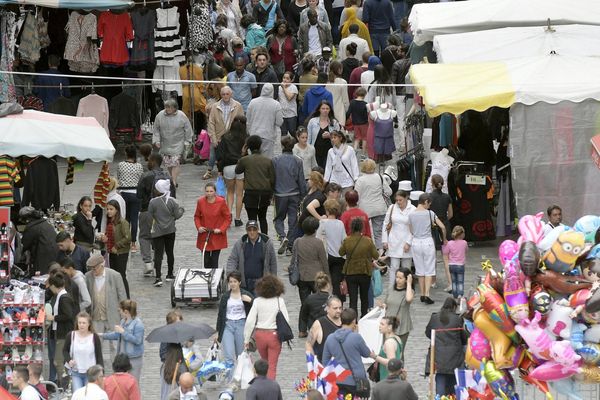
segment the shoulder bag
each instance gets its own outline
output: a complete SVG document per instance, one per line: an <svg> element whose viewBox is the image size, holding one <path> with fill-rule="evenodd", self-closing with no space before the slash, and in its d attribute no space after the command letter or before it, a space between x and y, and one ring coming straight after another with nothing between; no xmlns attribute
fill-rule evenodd
<svg viewBox="0 0 600 400"><path fill-rule="evenodd" d="M343 275L348 263L353 253L360 242L362 238L362 234L352 250L352 252L348 253L345 261L344 264L342 271ZM344 277L340 283L340 294L344 296L348 296L348 289L346 281Z"/></svg>
<svg viewBox="0 0 600 400"><path fill-rule="evenodd" d="M290 326L285 317L281 311L279 303L279 298L277 299L278 305L278 311L276 316L276 320L277 334L279 339L281 343L286 342L291 349L290 341L295 337Z"/></svg>
<svg viewBox="0 0 600 400"><path fill-rule="evenodd" d="M292 286L296 286L300 279L299 267L298 263L297 244L297 239L294 243L292 251L293 256L292 256L288 270L288 275L289 281Z"/></svg>
<svg viewBox="0 0 600 400"><path fill-rule="evenodd" d="M435 243L440 243L440 246L443 242L442 233L439 227L435 222L433 215L436 215L432 211L428 210L429 215L431 224L431 231L432 239L433 237Z"/></svg>
<svg viewBox="0 0 600 400"><path fill-rule="evenodd" d="M345 352L343 344L344 341L338 339L342 353L350 371L354 379L356 388L355 393L357 397L362 398L368 399L370 396L370 381L366 378L357 377L354 372L347 356Z"/></svg>
<svg viewBox="0 0 600 400"><path fill-rule="evenodd" d="M394 211L395 205L391 205L391 206L388 218L388 222L386 225L386 232L389 234L390 233L393 226L392 221L393 209Z"/></svg>
<svg viewBox="0 0 600 400"><path fill-rule="evenodd" d="M384 184L383 178L382 178L381 174L378 174L379 178L380 176L381 184L381 193L387 207L389 207L392 203L390 197L385 195Z"/></svg>

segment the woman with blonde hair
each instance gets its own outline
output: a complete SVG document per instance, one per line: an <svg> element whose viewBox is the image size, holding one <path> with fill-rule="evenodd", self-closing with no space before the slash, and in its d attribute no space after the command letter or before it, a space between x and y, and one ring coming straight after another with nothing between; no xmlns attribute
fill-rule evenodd
<svg viewBox="0 0 600 400"><path fill-rule="evenodd" d="M361 174L355 183L354 190L358 191L359 198L358 207L368 214L369 220L372 225L373 239L378 250L382 249L382 238L383 224L387 209L385 198L391 197L392 191L390 187L381 175L376 172L377 166L373 159L368 159L361 162L360 167Z"/></svg>
<svg viewBox="0 0 600 400"><path fill-rule="evenodd" d="M63 350L63 356L66 364L68 364L71 370L71 379L73 392L87 384L87 377L86 372L88 368L94 365L99 365L103 366L103 361L101 341L99 335L94 332L91 316L87 312L83 311L77 314L74 330L67 334Z"/></svg>

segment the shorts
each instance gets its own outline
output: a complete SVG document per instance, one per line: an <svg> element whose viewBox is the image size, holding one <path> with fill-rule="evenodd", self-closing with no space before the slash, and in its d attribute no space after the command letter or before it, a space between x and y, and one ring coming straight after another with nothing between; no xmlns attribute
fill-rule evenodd
<svg viewBox="0 0 600 400"><path fill-rule="evenodd" d="M224 179L229 180L231 180L235 179L242 180L244 179L244 173L238 174L235 173L235 171L236 165L228 165L230 166L225 166L223 169L223 175Z"/></svg>
<svg viewBox="0 0 600 400"><path fill-rule="evenodd" d="M180 156L178 155L163 155L163 160L162 164L163 166L168 168L175 167L179 167L180 165Z"/></svg>
<svg viewBox="0 0 600 400"><path fill-rule="evenodd" d="M354 125L354 140L367 140L367 136L368 124L364 124L360 125Z"/></svg>

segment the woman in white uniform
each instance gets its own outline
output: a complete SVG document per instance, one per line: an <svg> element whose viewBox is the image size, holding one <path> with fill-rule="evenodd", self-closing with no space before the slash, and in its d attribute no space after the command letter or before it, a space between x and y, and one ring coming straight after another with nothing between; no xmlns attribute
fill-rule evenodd
<svg viewBox="0 0 600 400"><path fill-rule="evenodd" d="M433 212L429 210L431 203L431 197L429 193L425 193L420 195L417 209L409 215L410 230L413 236L412 243L406 247L412 251L412 255L415 266L415 274L418 278L421 296L420 301L429 304L435 303L429 296L432 279L435 276L436 258L435 244L432 235L432 230L433 224L437 225L442 233L443 244L447 244L445 226L439 218Z"/></svg>

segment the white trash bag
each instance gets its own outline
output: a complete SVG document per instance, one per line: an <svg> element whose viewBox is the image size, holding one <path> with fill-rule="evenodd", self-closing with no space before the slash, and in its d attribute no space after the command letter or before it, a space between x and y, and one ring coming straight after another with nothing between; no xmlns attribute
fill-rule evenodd
<svg viewBox="0 0 600 400"><path fill-rule="evenodd" d="M233 376L233 380L239 382L241 390L249 388L249 383L254 377L254 372L253 363L251 357L247 351L244 351L238 356L236 365Z"/></svg>
<svg viewBox="0 0 600 400"><path fill-rule="evenodd" d="M383 342L383 337L381 333L379 333L379 325L385 314L385 308L376 307L358 321L358 332L366 343L367 347L376 353L379 353ZM363 357L362 360L363 364L368 365L373 363L372 359Z"/></svg>

